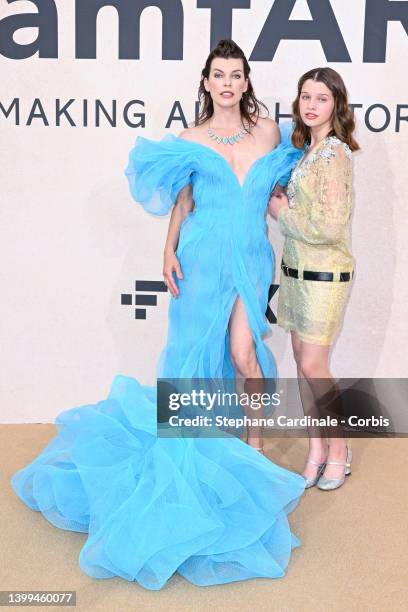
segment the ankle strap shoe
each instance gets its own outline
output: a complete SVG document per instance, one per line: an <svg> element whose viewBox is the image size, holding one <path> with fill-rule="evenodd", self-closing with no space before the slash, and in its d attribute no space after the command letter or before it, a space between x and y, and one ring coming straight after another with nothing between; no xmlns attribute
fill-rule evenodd
<svg viewBox="0 0 408 612"><path fill-rule="evenodd" d="M345 463L334 461L327 461L327 465L340 465L344 467L344 474L342 478L338 479L331 478L327 478L322 475L318 480L317 487L322 490L333 490L338 488L343 485L346 476L351 475L351 470L352 452L350 448L346 445L347 453L346 461Z"/></svg>
<svg viewBox="0 0 408 612"><path fill-rule="evenodd" d="M325 462L321 463L320 464L311 459L309 459L305 462L318 466L317 472L315 476L313 477L304 477L306 482L305 489L310 488L316 485L321 475L325 468L326 463Z"/></svg>

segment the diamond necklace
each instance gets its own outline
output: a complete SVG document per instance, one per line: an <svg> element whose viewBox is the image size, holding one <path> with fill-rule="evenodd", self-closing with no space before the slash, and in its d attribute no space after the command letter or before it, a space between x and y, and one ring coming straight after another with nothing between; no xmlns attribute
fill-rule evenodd
<svg viewBox="0 0 408 612"><path fill-rule="evenodd" d="M241 141L245 136L248 132L249 124L244 124L244 128L239 129L238 131L230 136L223 137L218 135L209 127L208 130L208 134L211 139L215 141L219 144L227 145L228 144L233 145Z"/></svg>

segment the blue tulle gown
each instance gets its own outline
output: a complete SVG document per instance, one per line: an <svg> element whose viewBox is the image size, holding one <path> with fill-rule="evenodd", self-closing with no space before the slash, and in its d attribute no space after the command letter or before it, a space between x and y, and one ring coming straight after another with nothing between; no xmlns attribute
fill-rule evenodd
<svg viewBox="0 0 408 612"><path fill-rule="evenodd" d="M195 585L212 585L259 577L283 577L293 548L300 544L288 525L287 514L294 509L304 490L304 478L278 466L236 437L206 438L157 438L156 421L156 387L143 386L134 378L116 374L107 398L95 404L65 410L56 417L57 434L34 460L12 476L12 485L19 498L57 527L89 534L79 556L80 568L93 578L121 577L150 589L160 589L176 571ZM276 362L262 339L268 328L265 316L273 270L273 256L267 236L265 214L270 192L277 181L284 185L300 153L286 142L257 160L250 169L242 185L222 155L207 147L170 135L158 141L138 137L130 155L126 173L133 197L150 213L162 215L168 212L182 187L192 182L195 207L182 224L177 253L185 279L177 280L181 297L170 299L168 338L157 368L158 377L228 378L234 376L229 353L228 322L235 299L240 295L245 304L259 363L265 377L276 377Z"/></svg>

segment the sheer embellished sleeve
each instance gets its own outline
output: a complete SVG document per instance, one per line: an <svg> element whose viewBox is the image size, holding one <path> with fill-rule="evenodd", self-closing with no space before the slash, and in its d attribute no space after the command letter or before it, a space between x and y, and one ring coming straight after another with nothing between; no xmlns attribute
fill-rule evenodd
<svg viewBox="0 0 408 612"><path fill-rule="evenodd" d="M278 221L281 231L284 235L312 245L336 244L340 241L349 222L352 204L352 153L346 144L339 142L321 151L317 159L309 170L310 176L303 179L303 183L300 187L304 206L285 207L280 210Z"/></svg>
<svg viewBox="0 0 408 612"><path fill-rule="evenodd" d="M191 176L195 168L194 157L188 142L169 134L160 141L155 141L139 136L129 154L128 164L125 173L128 180L130 192L134 200L143 206L146 211L155 215L164 215L168 213L175 202L180 191L191 182Z"/></svg>

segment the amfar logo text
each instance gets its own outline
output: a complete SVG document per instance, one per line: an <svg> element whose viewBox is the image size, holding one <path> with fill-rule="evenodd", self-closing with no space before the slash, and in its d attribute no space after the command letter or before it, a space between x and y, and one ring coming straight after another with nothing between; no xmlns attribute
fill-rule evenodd
<svg viewBox="0 0 408 612"><path fill-rule="evenodd" d="M167 60L183 60L184 14L182 0L75 0L75 58L96 59L97 17L99 10L106 6L114 7L118 13L119 33L119 59L140 59L140 20L143 10L149 7L157 7L162 13L162 59ZM319 40L328 62L352 62L335 14L329 0L306 0L313 20L291 20L290 16L297 0L274 0L249 59L253 61L272 61L281 40ZM25 59L38 53L38 58L58 58L58 15L56 2L52 0L28 0L38 8L38 13L20 13L7 16L0 20L0 54L11 59ZM365 0L365 21L363 37L363 61L367 63L385 63L387 40L387 26L390 21L400 22L408 35L408 0ZM211 10L211 28L209 38L209 49L213 47L219 39L232 37L233 10L251 9L251 0L197 0L197 8ZM38 28L37 39L28 44L19 44L14 39L14 33L24 28ZM5 0L9 5L22 0ZM348 3L352 14L354 1Z"/></svg>

